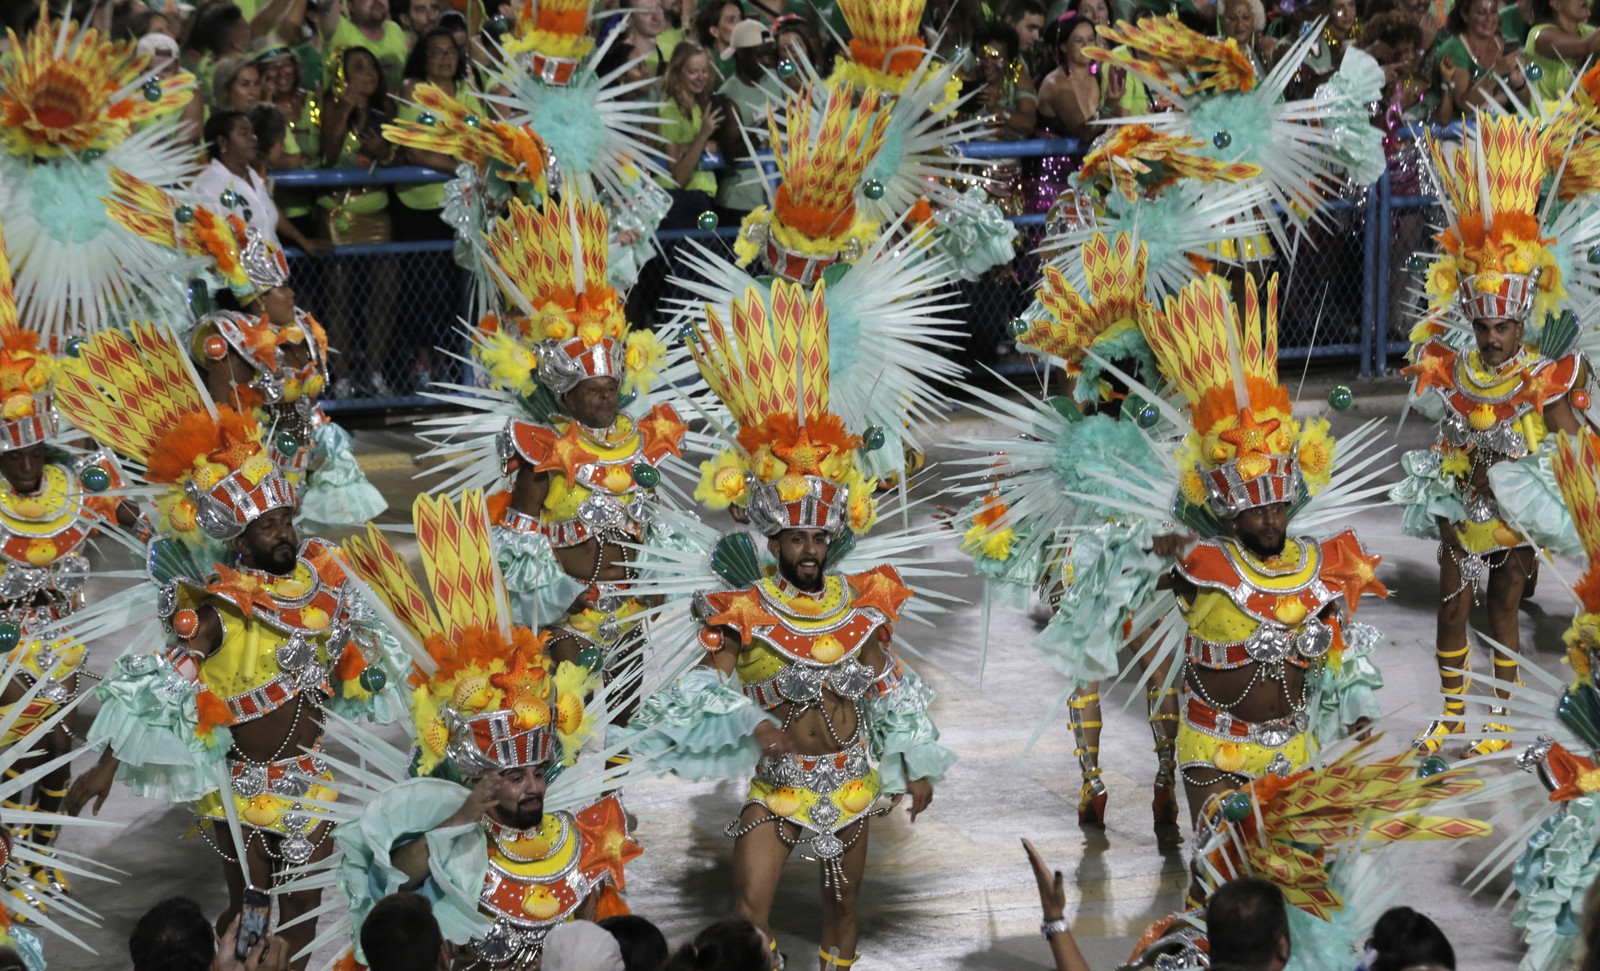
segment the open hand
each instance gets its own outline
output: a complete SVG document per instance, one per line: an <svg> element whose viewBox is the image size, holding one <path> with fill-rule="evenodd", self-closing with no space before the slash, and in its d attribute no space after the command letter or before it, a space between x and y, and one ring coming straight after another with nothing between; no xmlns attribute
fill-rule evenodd
<svg viewBox="0 0 1600 971"><path fill-rule="evenodd" d="M1063 872L1058 870L1051 871L1042 856L1030 840L1024 838L1022 842L1037 882L1044 920L1056 920L1064 915L1066 897Z"/></svg>

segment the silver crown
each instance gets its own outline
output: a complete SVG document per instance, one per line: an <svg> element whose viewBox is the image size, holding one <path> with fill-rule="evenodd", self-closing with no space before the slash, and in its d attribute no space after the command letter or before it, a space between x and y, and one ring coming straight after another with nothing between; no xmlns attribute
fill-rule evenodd
<svg viewBox="0 0 1600 971"><path fill-rule="evenodd" d="M513 713L508 710L496 710L468 716L448 704L440 712L448 734L446 756L464 776L472 777L515 768L547 765L555 760L558 746L552 724L548 723L528 730L517 730L512 723ZM479 744L477 728L480 724L488 727L488 750Z"/></svg>
<svg viewBox="0 0 1600 971"><path fill-rule="evenodd" d="M264 238L256 228L249 226L246 230L246 241L241 250L241 264L249 280L262 291L285 285L289 278L287 264L281 250Z"/></svg>
<svg viewBox="0 0 1600 971"><path fill-rule="evenodd" d="M625 350L620 341L608 339L585 349L581 355L573 357L564 352L562 343L551 341L542 342L536 349L539 361L537 371L538 382L557 395L564 395L582 381L590 378L610 376L621 380L625 361Z"/></svg>
<svg viewBox="0 0 1600 971"><path fill-rule="evenodd" d="M1529 274L1502 273L1498 275L1505 283L1505 294L1482 289L1477 285L1478 275L1463 277L1459 284L1463 313L1470 320L1506 318L1525 322L1532 311L1538 292L1539 269Z"/></svg>
<svg viewBox="0 0 1600 971"><path fill-rule="evenodd" d="M752 473L746 472L746 484L751 497L747 509L751 523L766 535L772 536L785 529L795 528L824 530L831 536L844 525L844 516L848 503L848 490L846 486L818 476L806 475L807 493L798 499L786 502L779 496L777 483L762 483ZM836 490L832 503L823 500L824 486L832 485ZM798 527L791 522L789 509L798 504L800 511Z"/></svg>
<svg viewBox="0 0 1600 971"><path fill-rule="evenodd" d="M279 508L294 508L297 502L293 486L279 470L274 469L253 489L247 488L237 473L230 473L208 492L191 480L185 484L185 494L196 507L196 522L207 535L218 540L230 540L240 535L251 522L270 511ZM253 493L258 490L262 496L259 503Z"/></svg>

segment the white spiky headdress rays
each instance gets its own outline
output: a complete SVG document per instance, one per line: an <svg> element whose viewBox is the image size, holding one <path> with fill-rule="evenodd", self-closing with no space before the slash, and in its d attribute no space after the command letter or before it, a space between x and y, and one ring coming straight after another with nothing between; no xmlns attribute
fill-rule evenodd
<svg viewBox="0 0 1600 971"><path fill-rule="evenodd" d="M183 289L172 274L174 254L129 232L107 217L101 199L110 194L109 172L115 167L156 185L187 184L194 171L192 146L179 142L175 114L192 96L193 77L183 72L163 81L150 74L150 58L127 43L108 43L95 31L66 20L52 22L46 13L32 33L19 39L13 33L11 49L0 56L0 224L4 224L16 279L16 299L23 324L47 339L113 326L137 309L172 310L183 307Z"/></svg>

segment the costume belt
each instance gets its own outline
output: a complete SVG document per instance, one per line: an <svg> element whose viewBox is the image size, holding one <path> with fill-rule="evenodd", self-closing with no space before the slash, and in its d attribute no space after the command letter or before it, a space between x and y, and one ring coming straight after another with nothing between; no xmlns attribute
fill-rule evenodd
<svg viewBox="0 0 1600 971"><path fill-rule="evenodd" d="M1294 737L1305 733L1309 727L1309 714L1303 711L1297 712L1288 717L1257 722L1252 722L1237 718L1228 712L1212 708L1192 695L1187 701L1184 721L1188 727L1216 738L1231 741L1243 741L1269 748L1278 748L1289 743Z"/></svg>
<svg viewBox="0 0 1600 971"><path fill-rule="evenodd" d="M1276 623L1264 622L1244 640L1233 642L1208 641L1191 632L1186 635L1185 648L1189 661L1199 667L1217 670L1235 669L1251 663L1271 663L1282 662L1304 669L1309 667L1312 661L1325 655L1332 646L1334 632L1330 626L1312 617L1295 630Z"/></svg>
<svg viewBox="0 0 1600 971"><path fill-rule="evenodd" d="M806 789L820 795L830 794L849 782L866 776L870 770L866 741L863 737L845 750L821 755L788 754L764 756L758 761L755 774L757 779L775 785Z"/></svg>
<svg viewBox="0 0 1600 971"><path fill-rule="evenodd" d="M274 711L298 695L306 691L306 687L289 675L280 675L271 682L245 693L226 699L226 704L237 722L254 720ZM325 681L311 693L313 703L320 704L319 693L331 697L331 688Z"/></svg>

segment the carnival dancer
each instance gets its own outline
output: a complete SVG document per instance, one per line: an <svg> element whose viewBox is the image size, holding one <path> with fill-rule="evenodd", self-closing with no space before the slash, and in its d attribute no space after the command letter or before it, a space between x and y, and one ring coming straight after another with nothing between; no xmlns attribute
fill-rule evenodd
<svg viewBox="0 0 1600 971"><path fill-rule="evenodd" d="M165 79L132 40L113 42L91 27L53 18L50 10L40 10L37 26L24 38L8 32L9 46L0 56L0 186L0 224L5 225L16 282L16 304L23 327L39 334L44 348L57 350L66 337L116 326L133 315L183 310L185 291L173 281L171 253L106 219L102 198L110 194L110 171L120 168L157 185L188 184L197 170L192 143L181 136L180 111L195 95L195 78L182 70Z"/></svg>
<svg viewBox="0 0 1600 971"><path fill-rule="evenodd" d="M144 797L194 801L199 831L223 857L230 898L219 928L238 913L246 887L272 888L287 870L331 853L324 803L332 798L330 765L318 748L328 710L386 718L396 698L380 696L388 684L399 684L410 664L359 597L334 546L320 539L301 539L293 522L294 492L262 441L262 430L251 416L212 403L195 377L184 343L167 328L135 323L128 336L106 331L87 340L58 376L57 403L78 427L144 467L164 534L149 549L153 589L128 590L116 620L124 632L129 601L155 602L156 624L145 627L97 690L103 706L87 737L91 747L104 749L97 764L72 786L67 807L102 806L115 776ZM290 892L279 896L280 925L316 911L318 894ZM282 928L295 952L311 939L313 923ZM110 616L110 609L80 615L87 627Z"/></svg>
<svg viewBox="0 0 1600 971"><path fill-rule="evenodd" d="M61 432L50 394L57 362L40 344L38 334L19 325L4 241L0 237L0 478L0 642L18 663L17 678L0 688L0 712L15 710L16 716L0 736L0 746L18 745L48 720L55 725L37 743L33 757L17 759L7 771L12 779L50 758L71 751L74 718L52 719L52 715L77 697L86 648L83 642L51 630L84 605L90 562L86 553L98 526L112 522L133 529L140 519L134 504L105 493L124 484L120 467L107 451L69 452L60 445ZM38 810L52 815L60 809L70 780L70 762L62 762L32 785L32 796L3 804L6 810ZM56 824L13 823L13 833L47 849L58 835ZM57 867L38 867L31 878L64 894L71 891L66 874Z"/></svg>
<svg viewBox="0 0 1600 971"><path fill-rule="evenodd" d="M537 208L515 200L488 236L488 256L511 314L486 316L471 333L475 361L488 373L492 387L488 394L440 396L475 409L462 418L434 421L443 442L435 452L462 451L466 467L445 489L488 485L503 476L511 478L511 492L491 499L499 559L515 619L526 627L557 627L551 655L566 661L585 656L608 679L638 675L642 639L636 627L646 605L632 592L634 546L661 540L652 525L663 464L680 454L686 427L669 404L659 403L637 419L622 410L650 388L665 357L658 339L648 331L630 330L619 294L605 282L607 223L600 205L575 198Z"/></svg>
<svg viewBox="0 0 1600 971"><path fill-rule="evenodd" d="M638 734L631 748L686 777L733 776L757 766L743 809L726 830L734 839L736 912L770 934L770 912L783 864L795 847L822 863L823 911L820 958L822 968L850 966L858 958L856 905L865 869L869 820L890 810L878 797L910 795L912 817L928 808L937 781L953 762L927 713L934 694L899 658L892 645L892 626L912 592L887 564L846 576L830 566L876 519L872 485L857 469L856 453L864 444L831 410L825 282L810 290L778 278L768 296L753 286L734 302L728 323L708 305L706 323L696 328L694 355L710 388L727 406L739 428L730 449L704 465L700 494L737 505L763 535L777 570L764 576L749 543L742 584L697 595L695 636L705 651L700 665L647 701L628 729Z"/></svg>
<svg viewBox="0 0 1600 971"><path fill-rule="evenodd" d="M570 661L557 662L546 652L552 635L511 624L496 571L483 495L471 489L456 503L445 497L418 496L412 511L432 604L402 558L374 526L347 545L353 565L425 650L412 679L414 751L399 753L371 734L351 730L344 739L381 772L392 769L391 786L341 781L335 841L342 852L307 883L339 888L350 912L324 931L321 941L359 946L359 930L367 913L386 894L409 888L428 895L445 938L462 948L463 965L482 971L530 971L538 966L544 937L553 926L571 919L597 920L629 912L619 893L625 886L625 865L644 851L629 833L620 797L599 792L617 785L624 770L601 771L599 758L574 767L578 749L610 716L597 673Z"/></svg>
<svg viewBox="0 0 1600 971"><path fill-rule="evenodd" d="M1142 557L1153 536L1140 520L1119 521L1117 513L1094 502L1103 491L1125 498L1114 486L1086 473L1107 466L1108 455L1139 466L1147 476L1159 476L1162 461L1141 427L1159 422L1157 409L1129 392L1118 371L1148 386L1162 382L1156 362L1140 331L1140 318L1155 311L1146 299L1147 247L1121 231L1112 237L1096 234L1077 252L1088 287L1082 296L1055 266L1046 265L1029 328L1016 338L1019 345L1061 363L1072 387L1067 395L1046 400L1009 398L972 388L975 409L1010 434L961 444L985 456L962 463L983 468L974 474L989 482L986 492L957 519L964 528L962 546L985 581L985 618L991 600L1026 607L1029 586L1037 588L1051 607L1065 598L1099 598L1103 609L1132 618L1155 595L1150 587L1140 597L1118 601L1127 591L1103 580L1120 572L1119 560ZM1101 728L1100 679L1116 675L1118 649L1130 638L1136 659L1144 659L1131 629L1100 642L1082 642L1067 622L1078 613L1071 609L1060 624L1053 618L1032 644L1054 666L1071 674L1075 685L1066 707L1082 778L1078 804L1079 823L1103 826L1108 797L1099 762ZM1148 672L1147 710L1158 760L1151 814L1160 828L1177 822L1176 753L1178 693L1163 670ZM1071 564L1086 566L1090 547L1099 550L1094 567L1079 574ZM967 491L986 488L982 480Z"/></svg>
<svg viewBox="0 0 1600 971"><path fill-rule="evenodd" d="M1277 279L1268 280L1263 308L1253 278L1246 278L1244 307L1233 307L1223 281L1213 276L1190 285L1166 303L1164 315L1146 315L1141 324L1161 369L1188 403L1192 427L1177 458L1179 515L1206 537L1179 558L1169 578L1188 629L1182 639L1183 711L1178 733L1178 762L1193 819L1212 795L1267 775L1286 776L1306 766L1315 749L1376 716L1372 666L1354 663L1378 640L1375 629L1349 621L1364 595L1388 596L1375 571L1382 558L1368 554L1351 529L1317 540L1291 521L1312 495L1332 481L1334 446L1326 420L1297 420L1277 372ZM1170 535L1152 545L1159 555L1182 552Z"/></svg>
<svg viewBox="0 0 1600 971"><path fill-rule="evenodd" d="M1547 434L1578 431L1586 368L1582 356L1562 346L1558 331L1575 332L1571 321L1556 318L1567 284L1552 236L1540 222L1552 209L1540 204L1541 182L1553 170L1546 161L1554 128L1542 129L1535 118L1483 116L1457 149L1429 140L1434 169L1444 189L1449 227L1438 236L1442 248L1428 272L1429 316L1414 334L1411 405L1441 423L1434 446L1405 454L1402 464L1408 476L1390 495L1404 510L1404 529L1409 535L1439 538L1440 588L1435 650L1444 702L1443 714L1415 738L1419 753L1437 754L1452 736L1463 734L1470 653L1466 627L1480 581L1487 581L1488 633L1503 649L1492 656L1494 678L1507 684L1517 681L1520 636L1517 613L1541 546L1570 550L1576 545L1571 523L1555 496ZM1506 738L1482 737L1467 744L1468 756L1500 751L1510 744ZM1472 344L1443 322L1452 310L1471 323ZM1491 705L1485 733L1504 733L1503 706ZM1538 350L1525 345L1529 320L1542 326Z"/></svg>
<svg viewBox="0 0 1600 971"><path fill-rule="evenodd" d="M136 236L207 261L207 287L214 293L219 309L201 316L188 333L191 355L204 374L211 399L242 413L253 413L274 446L272 454L296 491L298 512L306 523L323 529L371 522L387 505L356 463L349 434L325 415L319 401L327 380L328 337L318 320L295 304L285 254L235 213L181 201L121 170L112 170L107 212Z"/></svg>

